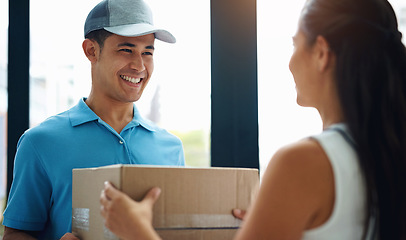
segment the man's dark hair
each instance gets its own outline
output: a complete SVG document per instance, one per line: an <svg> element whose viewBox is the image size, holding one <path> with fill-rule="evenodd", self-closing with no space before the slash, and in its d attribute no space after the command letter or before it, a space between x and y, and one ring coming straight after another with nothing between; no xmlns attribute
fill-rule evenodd
<svg viewBox="0 0 406 240"><path fill-rule="evenodd" d="M113 34L103 29L99 29L99 30L92 31L88 33L85 37L87 39L93 40L97 42L98 43L100 47L100 51L101 51L104 45L104 41L110 36L113 35Z"/></svg>

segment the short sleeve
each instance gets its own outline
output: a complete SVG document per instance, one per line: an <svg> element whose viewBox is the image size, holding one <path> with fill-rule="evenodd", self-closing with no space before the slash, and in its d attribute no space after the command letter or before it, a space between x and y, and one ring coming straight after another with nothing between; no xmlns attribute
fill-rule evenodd
<svg viewBox="0 0 406 240"><path fill-rule="evenodd" d="M178 165L179 166L185 166L185 159L183 147L182 142L180 142L178 160L179 158Z"/></svg>
<svg viewBox="0 0 406 240"><path fill-rule="evenodd" d="M36 149L27 132L20 138L18 143L16 156L15 156L13 180L6 209L4 215L3 225L20 230L35 231L39 231L43 229L47 221L49 208L52 204L51 198L52 192L52 185L50 184L50 180L44 168L41 158Z"/></svg>

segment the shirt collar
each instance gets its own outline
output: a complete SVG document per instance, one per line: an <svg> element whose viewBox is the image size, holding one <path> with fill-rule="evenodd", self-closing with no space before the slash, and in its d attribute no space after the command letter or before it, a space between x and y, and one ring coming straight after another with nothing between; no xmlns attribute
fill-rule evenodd
<svg viewBox="0 0 406 240"><path fill-rule="evenodd" d="M89 122L94 121L100 119L87 105L85 102L86 98L82 98L77 105L70 109L69 112L69 116L71 123L73 127Z"/></svg>
<svg viewBox="0 0 406 240"><path fill-rule="evenodd" d="M134 104L133 109L133 118L131 122L132 123L136 125L140 125L146 129L153 132L157 130L157 127L148 120L143 118Z"/></svg>
<svg viewBox="0 0 406 240"><path fill-rule="evenodd" d="M69 116L71 123L73 127L89 122L95 121L100 119L100 117L95 114L87 105L85 102L86 98L82 98L76 106L72 107L69 111ZM139 125L148 130L153 132L157 130L157 127L155 126L149 121L141 116L134 103L133 112L133 117L132 121L128 124L126 128L128 127L139 126Z"/></svg>

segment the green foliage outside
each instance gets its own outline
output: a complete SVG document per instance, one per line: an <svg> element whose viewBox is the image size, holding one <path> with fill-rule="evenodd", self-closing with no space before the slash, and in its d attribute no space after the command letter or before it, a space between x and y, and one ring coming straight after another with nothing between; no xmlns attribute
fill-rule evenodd
<svg viewBox="0 0 406 240"><path fill-rule="evenodd" d="M0 212L1 210L0 215L0 238L1 240L4 232L4 226L2 224L3 217L3 213L5 205L5 198L1 199L0 200Z"/></svg>
<svg viewBox="0 0 406 240"><path fill-rule="evenodd" d="M209 140L210 138L209 133L203 130L194 130L192 131L183 132L177 131L172 131L170 132L179 137L182 140L184 149L185 156L186 166L191 167L210 167L210 144Z"/></svg>

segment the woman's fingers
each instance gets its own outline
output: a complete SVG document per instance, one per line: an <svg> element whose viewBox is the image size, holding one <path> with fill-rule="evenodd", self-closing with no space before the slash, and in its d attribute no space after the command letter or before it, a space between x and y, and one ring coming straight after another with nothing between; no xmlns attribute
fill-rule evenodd
<svg viewBox="0 0 406 240"><path fill-rule="evenodd" d="M161 191L161 189L157 187L155 187L150 190L149 191L141 202L142 203L148 204L151 209L153 208L153 206L158 199L160 195Z"/></svg>

